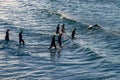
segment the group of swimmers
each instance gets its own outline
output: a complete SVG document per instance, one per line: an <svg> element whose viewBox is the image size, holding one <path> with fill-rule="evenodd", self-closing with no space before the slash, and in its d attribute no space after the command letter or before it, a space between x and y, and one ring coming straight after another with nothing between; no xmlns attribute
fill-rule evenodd
<svg viewBox="0 0 120 80"><path fill-rule="evenodd" d="M65 32L65 24L62 25L60 29L60 25L58 23L58 26L57 26L55 34L57 35L58 39L57 42L58 40L59 47L62 47L62 36ZM52 38L51 44L49 48L50 49L53 47L55 47L55 50L57 48L56 45L55 40L56 42L55 37L55 35L53 35ZM25 45L25 43L22 37L22 35L23 31L21 30L20 29L19 36L19 44L22 45L20 44ZM9 42L10 38L9 40L9 31L11 30L8 29L6 30L5 41ZM73 30L71 35L72 41L75 37L75 29L76 31L75 27L74 30Z"/></svg>
<svg viewBox="0 0 120 80"><path fill-rule="evenodd" d="M58 23L56 30L55 34L56 34L58 38L57 43L58 41L59 47L62 47L62 36L65 32L65 24L62 25L60 29L60 25ZM21 30L20 29L19 36L19 42L20 46L21 44L25 45L25 43L22 37L22 35L23 31ZM55 41L56 41L55 39L55 35L53 35L52 38L51 44L49 48L50 50L52 47L56 47L54 48L57 49ZM5 37L5 39L8 43L9 39L9 31L11 30L7 29ZM72 40L75 39L76 29L77 28L74 28L71 35ZM99 27L97 28L101 27L97 24L93 25L91 25L87 28L90 29L94 27Z"/></svg>
<svg viewBox="0 0 120 80"><path fill-rule="evenodd" d="M21 44L25 45L25 43L22 37L23 30L22 32L22 29L19 33L19 42L20 46ZM9 39L9 31L11 30L7 29L5 37L5 39L8 43Z"/></svg>
<svg viewBox="0 0 120 80"><path fill-rule="evenodd" d="M65 32L65 24L62 25L60 29L60 25L58 23L58 26L57 26L55 34L56 34L58 38L57 43L58 41L59 47L62 47L62 36ZM56 42L55 37L55 35L53 35L52 38L51 44L49 48L50 49L53 47L55 47L55 50L57 48L56 45L55 40ZM76 29L74 27L74 30L73 30L71 35L72 41L75 37L75 33Z"/></svg>
<svg viewBox="0 0 120 80"><path fill-rule="evenodd" d="M57 40L60 48L61 46L62 48L62 43L61 38L62 36L65 32L65 24L62 25L60 29L60 27L59 23L56 29L56 35L58 35L58 40ZM50 47L48 48L51 49L53 47L55 47L56 50L56 45L55 40L56 42L55 37L55 35L53 35ZM71 34L71 38L72 40L75 39L76 29L77 28L74 28ZM88 26L88 29L96 28L100 28L101 27L97 24L92 25Z"/></svg>

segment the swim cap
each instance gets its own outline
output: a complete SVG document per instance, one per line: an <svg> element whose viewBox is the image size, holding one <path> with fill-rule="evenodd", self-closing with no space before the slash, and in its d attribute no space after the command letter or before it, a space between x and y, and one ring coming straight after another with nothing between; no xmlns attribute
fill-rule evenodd
<svg viewBox="0 0 120 80"><path fill-rule="evenodd" d="M23 32L23 30L24 29L20 28L20 32Z"/></svg>

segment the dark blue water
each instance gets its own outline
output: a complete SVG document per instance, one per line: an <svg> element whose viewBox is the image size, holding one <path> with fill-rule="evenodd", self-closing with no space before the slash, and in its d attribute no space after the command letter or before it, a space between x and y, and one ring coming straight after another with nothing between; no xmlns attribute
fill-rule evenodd
<svg viewBox="0 0 120 80"><path fill-rule="evenodd" d="M1 0L0 3L0 79L3 80L119 80L120 78L120 22L119 24L120 18L120 2L116 0L32 0L34 1L26 0ZM51 38L55 31L58 23L61 25L65 23L66 33L62 36L63 44L63 48L55 50L54 49L50 50L48 49L51 42ZM18 35L21 28L23 29L23 37L25 41L26 45L21 47L19 46L18 39ZM4 40L5 32L8 29L10 29L10 42L6 44ZM76 39L72 41L70 37L71 35L71 31L76 27ZM88 30L88 25L98 24L102 27L98 28L95 28Z"/></svg>

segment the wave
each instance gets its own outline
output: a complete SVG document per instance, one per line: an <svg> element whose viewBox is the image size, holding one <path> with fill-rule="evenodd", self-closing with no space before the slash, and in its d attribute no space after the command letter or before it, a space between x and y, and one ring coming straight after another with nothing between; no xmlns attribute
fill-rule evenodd
<svg viewBox="0 0 120 80"><path fill-rule="evenodd" d="M62 12L53 11L49 10L48 12L53 15L54 15L54 14L59 16L60 19L64 19L68 20L72 22L78 22L75 18L71 18L73 17L68 14L66 14Z"/></svg>
<svg viewBox="0 0 120 80"><path fill-rule="evenodd" d="M60 20L64 20L65 22L65 20L72 24L75 23L79 22L74 18L68 14L61 12L51 10L47 9L41 9L39 10L43 13L47 13L48 15L48 17L50 17L54 15L60 19Z"/></svg>

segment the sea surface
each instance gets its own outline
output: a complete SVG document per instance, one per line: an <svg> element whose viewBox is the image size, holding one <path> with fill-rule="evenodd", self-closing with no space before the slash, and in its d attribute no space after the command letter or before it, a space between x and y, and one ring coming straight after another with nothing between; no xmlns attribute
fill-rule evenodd
<svg viewBox="0 0 120 80"><path fill-rule="evenodd" d="M120 80L120 0L0 0L0 80ZM58 24L62 25L65 24L65 32L62 36L62 48L55 50L54 48L48 49L51 43L51 39L56 30ZM23 30L23 38L25 42L25 46L19 46L19 39L18 35L21 29ZM7 29L10 29L10 40L7 44L4 39L5 33ZM71 33L74 28L76 28L76 33L75 38L72 42L71 37ZM93 25L98 24L101 28L96 28L88 29L88 25ZM57 46L58 44L56 40ZM57 36L56 39L57 40Z"/></svg>

